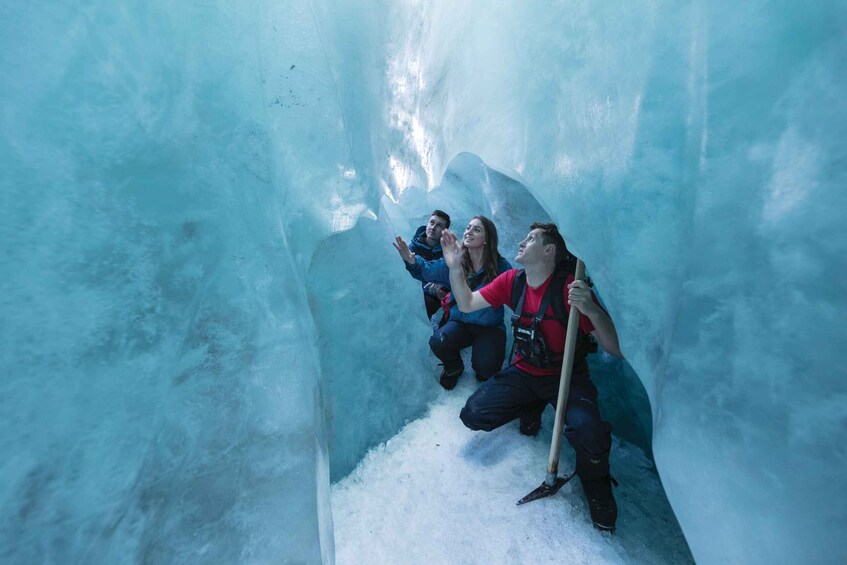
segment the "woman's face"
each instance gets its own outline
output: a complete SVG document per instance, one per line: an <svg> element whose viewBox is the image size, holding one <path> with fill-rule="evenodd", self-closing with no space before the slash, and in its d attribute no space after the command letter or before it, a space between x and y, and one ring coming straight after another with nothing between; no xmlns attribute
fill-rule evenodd
<svg viewBox="0 0 847 565"><path fill-rule="evenodd" d="M463 239L463 243L465 247L470 249L475 248L480 248L484 246L486 242L486 236L485 229L482 223L478 218L475 218L470 221L465 230Z"/></svg>

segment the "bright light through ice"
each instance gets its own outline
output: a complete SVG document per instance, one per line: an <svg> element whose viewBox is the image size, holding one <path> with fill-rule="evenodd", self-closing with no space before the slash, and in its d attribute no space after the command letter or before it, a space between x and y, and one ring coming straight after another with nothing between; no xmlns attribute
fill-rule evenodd
<svg viewBox="0 0 847 565"><path fill-rule="evenodd" d="M432 141L421 123L417 115L411 116L411 134L413 145L427 176L427 182L429 187L433 186L434 174L432 160Z"/></svg>
<svg viewBox="0 0 847 565"><path fill-rule="evenodd" d="M346 168L342 165L338 163L338 168L343 178L348 179L355 179L357 175L356 170L351 168Z"/></svg>
<svg viewBox="0 0 847 565"><path fill-rule="evenodd" d="M330 217L330 227L333 232L345 231L351 229L358 218L367 207L363 204L359 203L353 204L346 204L336 193L330 200L330 206L331 210Z"/></svg>
<svg viewBox="0 0 847 565"><path fill-rule="evenodd" d="M574 174L574 168L572 160L565 154L562 154L557 157L554 169L555 174L558 176L566 179L570 177Z"/></svg>
<svg viewBox="0 0 847 565"><path fill-rule="evenodd" d="M393 156L389 156L389 164L394 183L396 190L400 193L407 188L410 175L408 168L406 165Z"/></svg>
<svg viewBox="0 0 847 565"><path fill-rule="evenodd" d="M809 193L817 188L819 163L816 148L811 144L802 139L795 131L790 130L783 135L779 143L774 159L773 172L769 187L769 193L763 208L763 220L769 224L777 223L806 199Z"/></svg>

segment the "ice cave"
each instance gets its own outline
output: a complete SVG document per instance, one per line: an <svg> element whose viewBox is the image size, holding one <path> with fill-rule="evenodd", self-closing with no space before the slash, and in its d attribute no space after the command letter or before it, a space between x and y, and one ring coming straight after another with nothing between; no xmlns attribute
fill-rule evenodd
<svg viewBox="0 0 847 565"><path fill-rule="evenodd" d="M436 563L843 563L847 561L847 333L842 326L847 304L847 143L847 2L697 0L619 1L229 0L122 2L6 2L0 9L0 235L0 563ZM624 361L600 351L589 360L604 414L614 427L611 456L619 513L615 534L592 529L579 485L570 483L554 496L519 507L514 502L543 480L554 411L545 411L539 436L525 438L512 423L487 434L466 429L457 414L479 384L467 374L452 391L440 388L419 284L407 275L391 241L414 233L434 208L447 209L459 225L480 213L498 223L501 253L510 261L532 221L554 221L586 267L618 331ZM573 452L564 446L561 466L573 467Z"/></svg>

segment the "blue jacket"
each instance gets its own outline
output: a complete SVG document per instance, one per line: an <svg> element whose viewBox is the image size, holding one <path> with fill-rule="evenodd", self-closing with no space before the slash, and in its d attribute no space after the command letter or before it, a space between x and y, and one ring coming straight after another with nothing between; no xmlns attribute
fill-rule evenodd
<svg viewBox="0 0 847 565"><path fill-rule="evenodd" d="M440 242L431 247L426 244L426 226L420 226L416 231L409 244L409 248L418 258L422 258L426 261L431 261L441 259L443 254ZM422 281L422 287L429 281Z"/></svg>
<svg viewBox="0 0 847 565"><path fill-rule="evenodd" d="M423 282L433 282L445 287L450 288L449 268L443 259L432 261L425 261L418 255L415 265L406 264L406 269L414 278ZM470 313L462 313L455 304L450 310L450 320L486 326L503 326L504 308L500 307L495 309L489 307ZM498 267L498 275L512 268L509 262L501 256ZM482 283L472 290L482 288L487 283Z"/></svg>

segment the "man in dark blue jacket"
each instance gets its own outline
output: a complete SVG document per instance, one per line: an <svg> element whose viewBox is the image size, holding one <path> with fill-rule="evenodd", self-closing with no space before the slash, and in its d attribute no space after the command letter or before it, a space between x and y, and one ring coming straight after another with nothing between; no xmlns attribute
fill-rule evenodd
<svg viewBox="0 0 847 565"><path fill-rule="evenodd" d="M442 258L440 240L443 230L450 227L450 216L442 210L436 209L432 213L427 224L417 229L408 246L410 251L425 261L432 261ZM437 283L423 282L424 300L428 318L432 317L435 312L439 311L441 299L447 294L448 290Z"/></svg>

